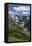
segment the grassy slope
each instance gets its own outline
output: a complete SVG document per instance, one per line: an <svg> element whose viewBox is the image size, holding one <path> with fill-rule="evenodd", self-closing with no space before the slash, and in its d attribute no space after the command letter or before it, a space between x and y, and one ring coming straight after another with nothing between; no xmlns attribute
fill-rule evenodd
<svg viewBox="0 0 32 46"><path fill-rule="evenodd" d="M8 29L10 30L9 34L11 37L15 37L19 39L25 40L29 40L29 35L28 37L25 33L21 32L24 31L18 27L17 26L14 21L11 21L11 19L9 23L11 27Z"/></svg>

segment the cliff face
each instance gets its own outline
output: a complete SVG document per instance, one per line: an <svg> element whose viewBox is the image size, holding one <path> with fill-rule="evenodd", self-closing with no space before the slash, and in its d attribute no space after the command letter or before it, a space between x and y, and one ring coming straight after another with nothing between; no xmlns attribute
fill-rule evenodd
<svg viewBox="0 0 32 46"><path fill-rule="evenodd" d="M14 21L19 27L23 27L30 28L30 16L21 16L15 15L11 15L10 17L9 15L9 20Z"/></svg>

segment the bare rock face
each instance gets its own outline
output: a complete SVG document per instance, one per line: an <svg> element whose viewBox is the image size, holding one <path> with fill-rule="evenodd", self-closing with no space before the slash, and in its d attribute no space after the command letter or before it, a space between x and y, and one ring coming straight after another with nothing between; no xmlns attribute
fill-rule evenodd
<svg viewBox="0 0 32 46"><path fill-rule="evenodd" d="M28 29L26 28L24 28L24 31L28 31Z"/></svg>

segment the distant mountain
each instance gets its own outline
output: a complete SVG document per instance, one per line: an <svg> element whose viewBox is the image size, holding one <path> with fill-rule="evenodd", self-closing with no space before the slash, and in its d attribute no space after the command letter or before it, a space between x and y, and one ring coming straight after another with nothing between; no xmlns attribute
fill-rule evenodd
<svg viewBox="0 0 32 46"><path fill-rule="evenodd" d="M30 16L24 16L18 15L20 16L16 15L11 15L10 14L9 19L13 21L20 27L25 27L30 28L30 25L29 27L30 23Z"/></svg>
<svg viewBox="0 0 32 46"><path fill-rule="evenodd" d="M26 35L26 34L22 32L24 30L19 27L18 28L18 24L17 26L16 24L12 17L10 16L8 16L9 20L9 32L10 36L16 37L20 39L27 40L29 41L30 39L30 37ZM22 21L22 23L23 23L23 22ZM20 26L20 25L19 24L19 26Z"/></svg>

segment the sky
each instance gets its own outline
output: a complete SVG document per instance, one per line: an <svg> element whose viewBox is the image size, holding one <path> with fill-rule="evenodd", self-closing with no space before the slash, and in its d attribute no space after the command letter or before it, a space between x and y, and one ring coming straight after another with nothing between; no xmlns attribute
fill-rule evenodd
<svg viewBox="0 0 32 46"><path fill-rule="evenodd" d="M23 16L27 15L26 16L30 15L30 6L26 5L18 5L12 4L8 4L8 14L11 15L16 15L14 14L21 15L25 15Z"/></svg>

